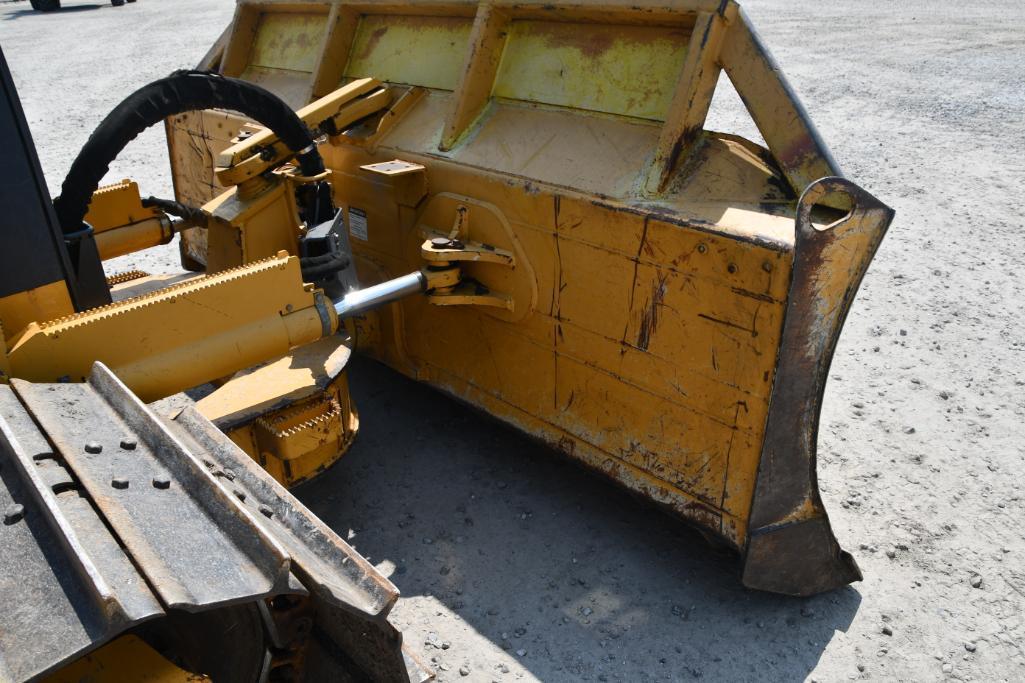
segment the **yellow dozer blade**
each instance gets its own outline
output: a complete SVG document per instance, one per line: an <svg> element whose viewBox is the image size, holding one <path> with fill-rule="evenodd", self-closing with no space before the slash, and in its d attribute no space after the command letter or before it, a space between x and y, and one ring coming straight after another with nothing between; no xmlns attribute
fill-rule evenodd
<svg viewBox="0 0 1025 683"><path fill-rule="evenodd" d="M380 282L457 255L472 281L393 304L351 322L358 350L512 424L691 522L743 554L745 586L796 595L819 593L861 578L856 563L835 540L816 485L816 446L819 411L829 364L848 309L894 212L844 177L790 87L740 8L728 0L555 0L543 3L418 0L412 3L242 0L230 28L201 66L263 85L297 109L357 79L377 78L391 93L388 104L320 144L364 284ZM169 119L167 130L178 202L199 207L223 191L210 162L255 126L230 112L203 111ZM722 71L738 91L766 145L703 128ZM200 268L205 257L201 229L182 240L187 261ZM435 239L438 253L426 253L425 240Z"/></svg>

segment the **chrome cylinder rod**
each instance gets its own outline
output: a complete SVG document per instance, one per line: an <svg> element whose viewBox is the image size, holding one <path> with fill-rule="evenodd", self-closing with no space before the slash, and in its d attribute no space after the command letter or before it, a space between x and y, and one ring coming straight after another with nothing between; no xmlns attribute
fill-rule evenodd
<svg viewBox="0 0 1025 683"><path fill-rule="evenodd" d="M340 319L351 317L380 306L416 293L426 292L427 280L422 272L418 271L401 277L386 281L377 285L350 292L340 299L334 302L335 311Z"/></svg>

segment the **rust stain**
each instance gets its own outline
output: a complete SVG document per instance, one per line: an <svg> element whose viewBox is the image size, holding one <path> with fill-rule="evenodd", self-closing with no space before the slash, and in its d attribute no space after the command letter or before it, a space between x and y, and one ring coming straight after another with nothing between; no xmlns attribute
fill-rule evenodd
<svg viewBox="0 0 1025 683"><path fill-rule="evenodd" d="M807 165L811 165L822 157L816 141L807 135L800 135L785 147L779 150L776 156L782 166L787 169L792 170L801 169Z"/></svg>
<svg viewBox="0 0 1025 683"><path fill-rule="evenodd" d="M637 253L634 259L634 265L633 274L630 287L629 296L628 310L632 313L634 305L634 294L636 287L641 252L652 249L647 243L648 219L646 215L644 219L640 241ZM627 349L627 343L626 339L629 328L629 319L624 329L623 336L621 342L623 346L620 354L625 354Z"/></svg>
<svg viewBox="0 0 1025 683"><path fill-rule="evenodd" d="M771 296L767 294L756 293L739 287L732 287L731 290L737 295L749 298L768 303L775 303L773 304L781 303Z"/></svg>
<svg viewBox="0 0 1025 683"><path fill-rule="evenodd" d="M595 30L580 31L578 26L572 24L546 23L536 23L531 27L531 32L544 39L546 47L551 49L570 48L577 50L584 56L593 59L601 56L610 50L618 37L610 29L595 27Z"/></svg>
<svg viewBox="0 0 1025 683"><path fill-rule="evenodd" d="M736 329L749 333L753 337L757 337L758 335L757 329L747 328L741 325L728 321L716 318L703 313L699 313L698 317L702 318L714 323L719 324Z"/></svg>
<svg viewBox="0 0 1025 683"><path fill-rule="evenodd" d="M563 279L563 272L560 243L560 223L561 195L553 195L554 224L554 243L556 255L556 260L557 276L555 279L555 287L553 287L551 306L551 316L557 320L560 320L560 296L565 287Z"/></svg>
<svg viewBox="0 0 1025 683"><path fill-rule="evenodd" d="M720 505L724 507L729 497L728 487L730 470L730 460L738 427L739 416L742 402L738 402L735 412L733 422L733 428L725 456L725 465L723 469L722 490L720 496ZM743 404L746 413L747 404Z"/></svg>
<svg viewBox="0 0 1025 683"><path fill-rule="evenodd" d="M370 36L362 52L359 56L359 59L365 59L370 56L383 36L388 32L389 28L388 26L384 26L375 30Z"/></svg>
<svg viewBox="0 0 1025 683"><path fill-rule="evenodd" d="M361 52L356 59L361 60L366 59L374 53L379 43L391 27L399 32L400 38L392 40L401 40L401 36L408 36L412 34L450 34L459 30L468 24L469 19L462 17L428 16L396 16L387 18L388 24L374 29L367 38ZM374 21L370 26L364 26L361 33L380 21L384 17L373 17Z"/></svg>
<svg viewBox="0 0 1025 683"><path fill-rule="evenodd" d="M651 296L642 313L637 343L637 348L643 351L647 351L651 339L657 328L659 316L659 309L662 304L666 291L666 282L668 275L659 273L658 282L653 284Z"/></svg>
<svg viewBox="0 0 1025 683"><path fill-rule="evenodd" d="M653 259L656 258L654 247L647 241L646 236L646 225L645 228L645 238L641 241L642 250L647 256Z"/></svg>

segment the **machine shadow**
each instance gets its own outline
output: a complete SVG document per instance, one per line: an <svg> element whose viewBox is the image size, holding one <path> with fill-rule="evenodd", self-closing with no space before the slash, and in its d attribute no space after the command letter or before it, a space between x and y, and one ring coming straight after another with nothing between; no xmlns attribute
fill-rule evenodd
<svg viewBox="0 0 1025 683"><path fill-rule="evenodd" d="M804 600L753 592L740 586L738 558L714 549L701 536L659 510L561 457L550 449L445 396L360 357L349 366L353 393L361 418L360 434L351 452L326 474L297 490L302 501L374 563L395 568L391 578L405 598L430 595L498 647L504 648L540 680L687 680L805 680L836 631L846 631L860 605L861 595L851 588ZM459 632L452 620L435 618L436 608L420 618L400 604L395 614L412 648L454 668L459 666ZM430 631L452 642L448 652L424 643ZM489 665L503 657L496 652Z"/></svg>
<svg viewBox="0 0 1025 683"><path fill-rule="evenodd" d="M82 5L62 6L60 9L53 12L45 12L37 11L29 7L13 11L5 15L4 19L8 21L31 16L38 16L55 13L55 12L64 13L102 9L103 5L99 4L84 4Z"/></svg>

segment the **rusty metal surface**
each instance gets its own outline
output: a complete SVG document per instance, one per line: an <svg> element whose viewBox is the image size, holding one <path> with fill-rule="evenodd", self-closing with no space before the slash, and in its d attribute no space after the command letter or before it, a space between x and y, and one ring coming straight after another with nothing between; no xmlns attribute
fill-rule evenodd
<svg viewBox="0 0 1025 683"><path fill-rule="evenodd" d="M157 417L107 369L97 364L87 384L44 385L14 380L15 390L74 471L86 491L166 605L191 611L288 591L288 556L278 544L261 533L251 514L227 491L218 485L206 467L161 425Z"/></svg>
<svg viewBox="0 0 1025 683"><path fill-rule="evenodd" d="M742 10L738 10L739 19L732 30L728 32L721 53L723 67L736 88L763 137L773 158L778 162L792 188L799 194L820 178L842 176L840 168L778 64Z"/></svg>
<svg viewBox="0 0 1025 683"><path fill-rule="evenodd" d="M830 363L847 314L862 279L892 219L895 212L850 181L833 177L814 182L803 194L798 204L794 265L776 373L749 520L749 538L743 580L750 587L803 596L834 588L862 578L854 559L840 548L832 533L818 490L816 466L819 415ZM823 225L813 221L814 211L825 203L852 206L847 216L833 214L835 222Z"/></svg>
<svg viewBox="0 0 1025 683"><path fill-rule="evenodd" d="M300 503L235 444L194 408L188 407L167 425L182 441L207 454L213 463L220 483L244 494L239 497L243 506L253 512L263 532L280 544L291 557L291 569L317 600L316 625L320 638L315 637L309 663L314 669L328 671L339 666L337 660L345 660L375 681L422 681L429 677L425 667L412 655L403 651L401 635L386 619L398 596L398 590L367 561Z"/></svg>
<svg viewBox="0 0 1025 683"><path fill-rule="evenodd" d="M512 294L510 309L435 305L444 299L408 300L357 325L358 349L494 415L679 514L749 556L747 582L775 591L815 590L858 576L832 539L815 490L813 455L818 403L807 400L808 420L788 423L783 408L788 387L804 396L793 368L777 384L775 373L807 335L827 341L794 351L807 366L827 362L850 300L875 248L842 229L844 249L824 258L817 274L791 274L817 243L795 228L801 191L839 173L838 166L777 64L735 2L684 2L667 7L645 0L628 6L561 2L537 6L424 0L413 17L351 13L336 1L321 8L345 19L328 32L317 72L309 77L311 92L347 77L378 76L399 93L404 86L424 87L425 93L373 142L348 132L330 138L321 150L334 178L334 198L363 218L351 244L363 281L385 281L421 265L409 243L427 227L442 231L458 224L461 241L477 240L515 253L515 269L482 268L473 276L487 291ZM769 532L803 520L820 520L799 531L779 532L771 539L829 539L827 580L794 590L795 579L770 580ZM772 461L760 469L770 424L803 450L803 498L783 515L756 514L768 501L755 488L772 488L781 470ZM725 70L766 144L704 129L720 71ZM428 197L416 205L367 169L395 159L420 166ZM221 143L215 138L173 159L176 182L202 188L209 176L202 152ZM803 331L792 310L815 301L798 284L809 276L825 289L832 308L815 309L819 321ZM424 63L419 47L443 39L438 24L467 24L474 17L466 41ZM238 19L223 73L245 73L246 23ZM458 205L489 207L460 222L437 199L459 195ZM815 196L812 203L838 210L847 194L839 191ZM254 0L245 11L284 12L287 1ZM398 51L385 44L400 34L411 36ZM509 229L484 237L491 221ZM187 131L172 127L170 139L182 142ZM460 64L457 78L434 79Z"/></svg>
<svg viewBox="0 0 1025 683"><path fill-rule="evenodd" d="M0 513L4 514L0 531L0 593L4 598L4 608L0 610L0 681L22 681L51 671L66 661L110 639L126 627L164 613L89 503L78 493L73 477L55 460L51 448L8 386L0 386Z"/></svg>

